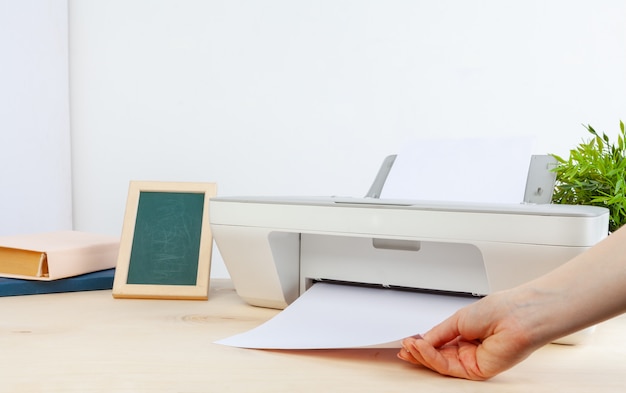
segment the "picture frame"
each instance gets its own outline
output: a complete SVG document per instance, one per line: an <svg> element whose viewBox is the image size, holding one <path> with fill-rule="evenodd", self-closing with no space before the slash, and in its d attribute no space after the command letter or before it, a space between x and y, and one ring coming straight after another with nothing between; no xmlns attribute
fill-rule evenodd
<svg viewBox="0 0 626 393"><path fill-rule="evenodd" d="M130 181L112 293L114 298L138 298L208 300L212 247L213 239L209 223L209 199L218 193L216 183L180 182Z"/></svg>

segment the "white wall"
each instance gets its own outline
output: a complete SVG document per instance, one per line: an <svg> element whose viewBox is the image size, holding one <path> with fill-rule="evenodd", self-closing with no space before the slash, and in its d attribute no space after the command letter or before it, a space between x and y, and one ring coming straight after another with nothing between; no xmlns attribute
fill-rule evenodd
<svg viewBox="0 0 626 393"><path fill-rule="evenodd" d="M221 195L364 195L385 155L395 153L407 140L427 136L535 135L537 139L536 153L565 153L587 135L580 123L589 123L614 135L626 107L626 23L626 1L585 1L559 0L477 1L455 0L425 1L405 0L354 1L230 0L196 1L136 0L74 0L70 2L71 97L74 169L74 214L77 229L120 233L129 180L216 181ZM213 264L213 277L226 275L220 260Z"/></svg>
<svg viewBox="0 0 626 393"><path fill-rule="evenodd" d="M69 112L68 0L0 0L0 235L68 229L72 228L71 171Z"/></svg>

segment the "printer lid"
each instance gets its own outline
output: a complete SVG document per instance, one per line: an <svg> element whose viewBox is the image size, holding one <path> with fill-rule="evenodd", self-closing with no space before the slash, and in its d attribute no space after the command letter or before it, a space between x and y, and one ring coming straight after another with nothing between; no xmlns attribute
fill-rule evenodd
<svg viewBox="0 0 626 393"><path fill-rule="evenodd" d="M263 204L322 206L327 206L335 204L346 207L362 207L366 206L383 209L419 210L473 213L492 213L573 217L594 217L608 213L606 209L601 207L585 205L545 204L529 204L525 203L515 204L503 204L468 202L461 202L414 200L347 197L283 196L223 196L210 198L214 201Z"/></svg>

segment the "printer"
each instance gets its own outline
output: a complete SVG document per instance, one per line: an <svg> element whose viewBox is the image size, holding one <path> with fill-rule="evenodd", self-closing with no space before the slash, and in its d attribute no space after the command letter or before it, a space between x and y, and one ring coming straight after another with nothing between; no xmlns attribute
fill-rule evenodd
<svg viewBox="0 0 626 393"><path fill-rule="evenodd" d="M210 225L214 239L239 296L251 305L280 309L285 308L317 281L324 281L421 291L431 291L471 296L481 296L518 285L548 272L602 240L608 233L608 210L600 207L534 203L502 204L380 199L376 197L391 166L388 157L381 168L368 196L362 198L326 197L217 197L210 199ZM534 184L529 171L528 184Z"/></svg>

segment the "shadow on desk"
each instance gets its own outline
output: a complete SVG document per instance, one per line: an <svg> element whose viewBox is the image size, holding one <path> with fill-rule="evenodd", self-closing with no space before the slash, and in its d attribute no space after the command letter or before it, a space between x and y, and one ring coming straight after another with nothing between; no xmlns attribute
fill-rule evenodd
<svg viewBox="0 0 626 393"><path fill-rule="evenodd" d="M335 359L343 361L366 362L373 362L389 364L391 363L399 365L407 364L397 358L398 349L394 348L381 348L377 349L326 349L304 350L262 350L268 352L288 354L292 356L298 356L332 360Z"/></svg>

